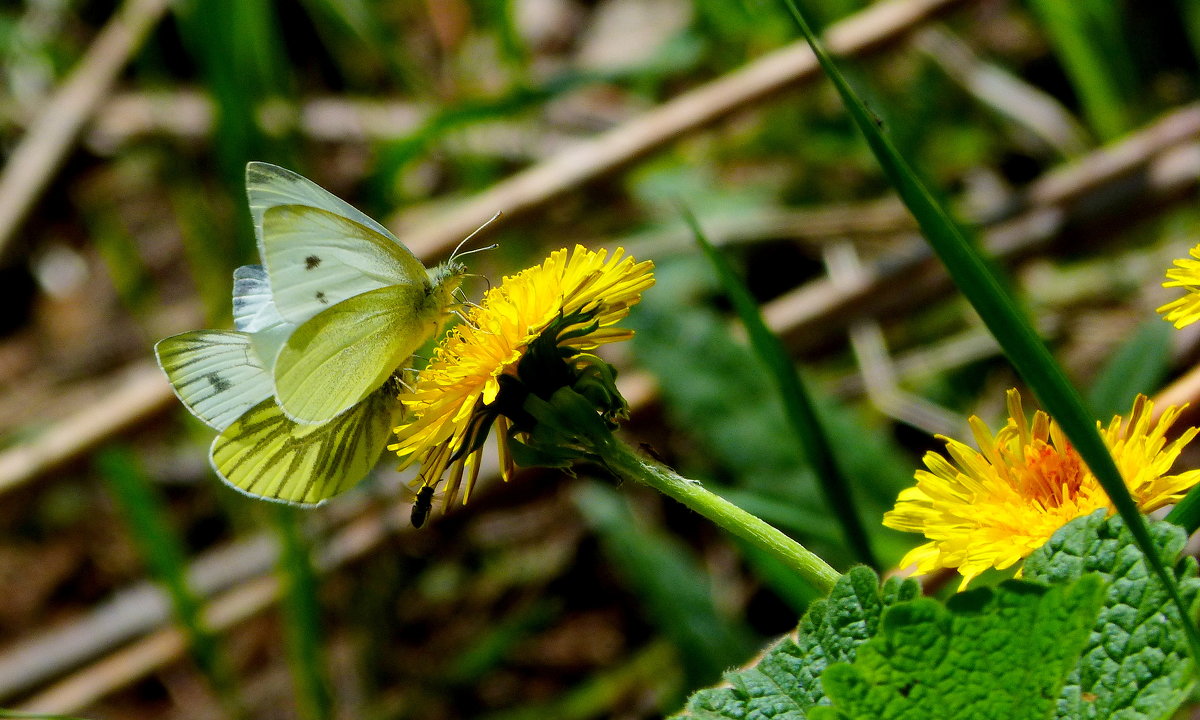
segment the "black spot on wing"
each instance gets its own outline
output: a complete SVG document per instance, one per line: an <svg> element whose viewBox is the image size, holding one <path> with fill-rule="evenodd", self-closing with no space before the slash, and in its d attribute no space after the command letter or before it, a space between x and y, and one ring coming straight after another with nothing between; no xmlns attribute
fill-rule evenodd
<svg viewBox="0 0 1200 720"><path fill-rule="evenodd" d="M324 292L322 291L317 291L314 296L316 300L322 304L328 304L328 301Z"/></svg>
<svg viewBox="0 0 1200 720"><path fill-rule="evenodd" d="M320 265L321 261L321 257L314 255L310 255L305 258L305 270L312 270L316 268Z"/></svg>
<svg viewBox="0 0 1200 720"><path fill-rule="evenodd" d="M206 379L215 392L219 393L227 390L231 387L231 383L226 379L221 377L219 373L213 372L205 376Z"/></svg>

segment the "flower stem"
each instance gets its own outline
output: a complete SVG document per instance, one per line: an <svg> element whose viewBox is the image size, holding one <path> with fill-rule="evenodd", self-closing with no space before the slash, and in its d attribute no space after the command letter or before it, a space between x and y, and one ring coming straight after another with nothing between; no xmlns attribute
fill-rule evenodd
<svg viewBox="0 0 1200 720"><path fill-rule="evenodd" d="M681 476L663 465L640 456L623 443L610 436L610 440L595 448L609 470L623 480L631 480L646 484L680 502L709 519L732 534L770 553L797 572L821 592L827 595L841 575L822 559L776 528L703 487L700 483Z"/></svg>

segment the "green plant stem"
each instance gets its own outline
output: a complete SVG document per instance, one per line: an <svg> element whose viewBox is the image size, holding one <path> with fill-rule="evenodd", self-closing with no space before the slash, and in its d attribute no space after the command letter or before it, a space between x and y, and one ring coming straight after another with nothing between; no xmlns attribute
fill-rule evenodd
<svg viewBox="0 0 1200 720"><path fill-rule="evenodd" d="M609 440L594 449L611 472L621 479L643 483L680 502L734 535L772 554L793 569L824 594L829 592L841 575L819 557L778 529L704 488L699 482L683 477L661 464L640 456L622 442L610 436Z"/></svg>
<svg viewBox="0 0 1200 720"><path fill-rule="evenodd" d="M1166 521L1183 527L1190 535L1200 528L1200 485L1192 488L1182 500L1175 505L1165 518Z"/></svg>
<svg viewBox="0 0 1200 720"><path fill-rule="evenodd" d="M684 216L702 250L714 267L750 338L752 346L773 377L789 423L808 461L812 466L827 503L839 521L847 543L860 563L876 566L868 535L853 500L848 479L842 469L825 426L819 417L815 403L801 375L780 341L767 326L757 303L723 254L708 241L694 215L684 206Z"/></svg>

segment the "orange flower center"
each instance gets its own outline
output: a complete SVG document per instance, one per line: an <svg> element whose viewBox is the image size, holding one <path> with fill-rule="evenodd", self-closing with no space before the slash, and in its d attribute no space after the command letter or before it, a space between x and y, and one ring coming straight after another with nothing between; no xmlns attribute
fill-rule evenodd
<svg viewBox="0 0 1200 720"><path fill-rule="evenodd" d="M1017 468L1023 495L1047 508L1057 508L1074 498L1083 483L1087 470L1077 452L1069 444L1061 450L1041 441L1035 441L1025 448L1025 463Z"/></svg>

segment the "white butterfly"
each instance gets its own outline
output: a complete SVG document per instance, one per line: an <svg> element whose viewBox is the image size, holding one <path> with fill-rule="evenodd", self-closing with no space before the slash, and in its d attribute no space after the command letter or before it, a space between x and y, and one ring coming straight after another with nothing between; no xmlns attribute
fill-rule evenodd
<svg viewBox="0 0 1200 720"><path fill-rule="evenodd" d="M397 371L415 350L439 331L456 303L453 296L466 270L454 258L428 271L403 244L378 223L300 175L266 163L251 163L247 169L247 189L263 266L244 266L234 272L234 331L198 330L166 338L155 346L157 358L182 403L198 418L220 432L210 451L211 464L223 480L240 491L267 499L306 504L321 502L358 482L376 462L400 416Z"/></svg>

